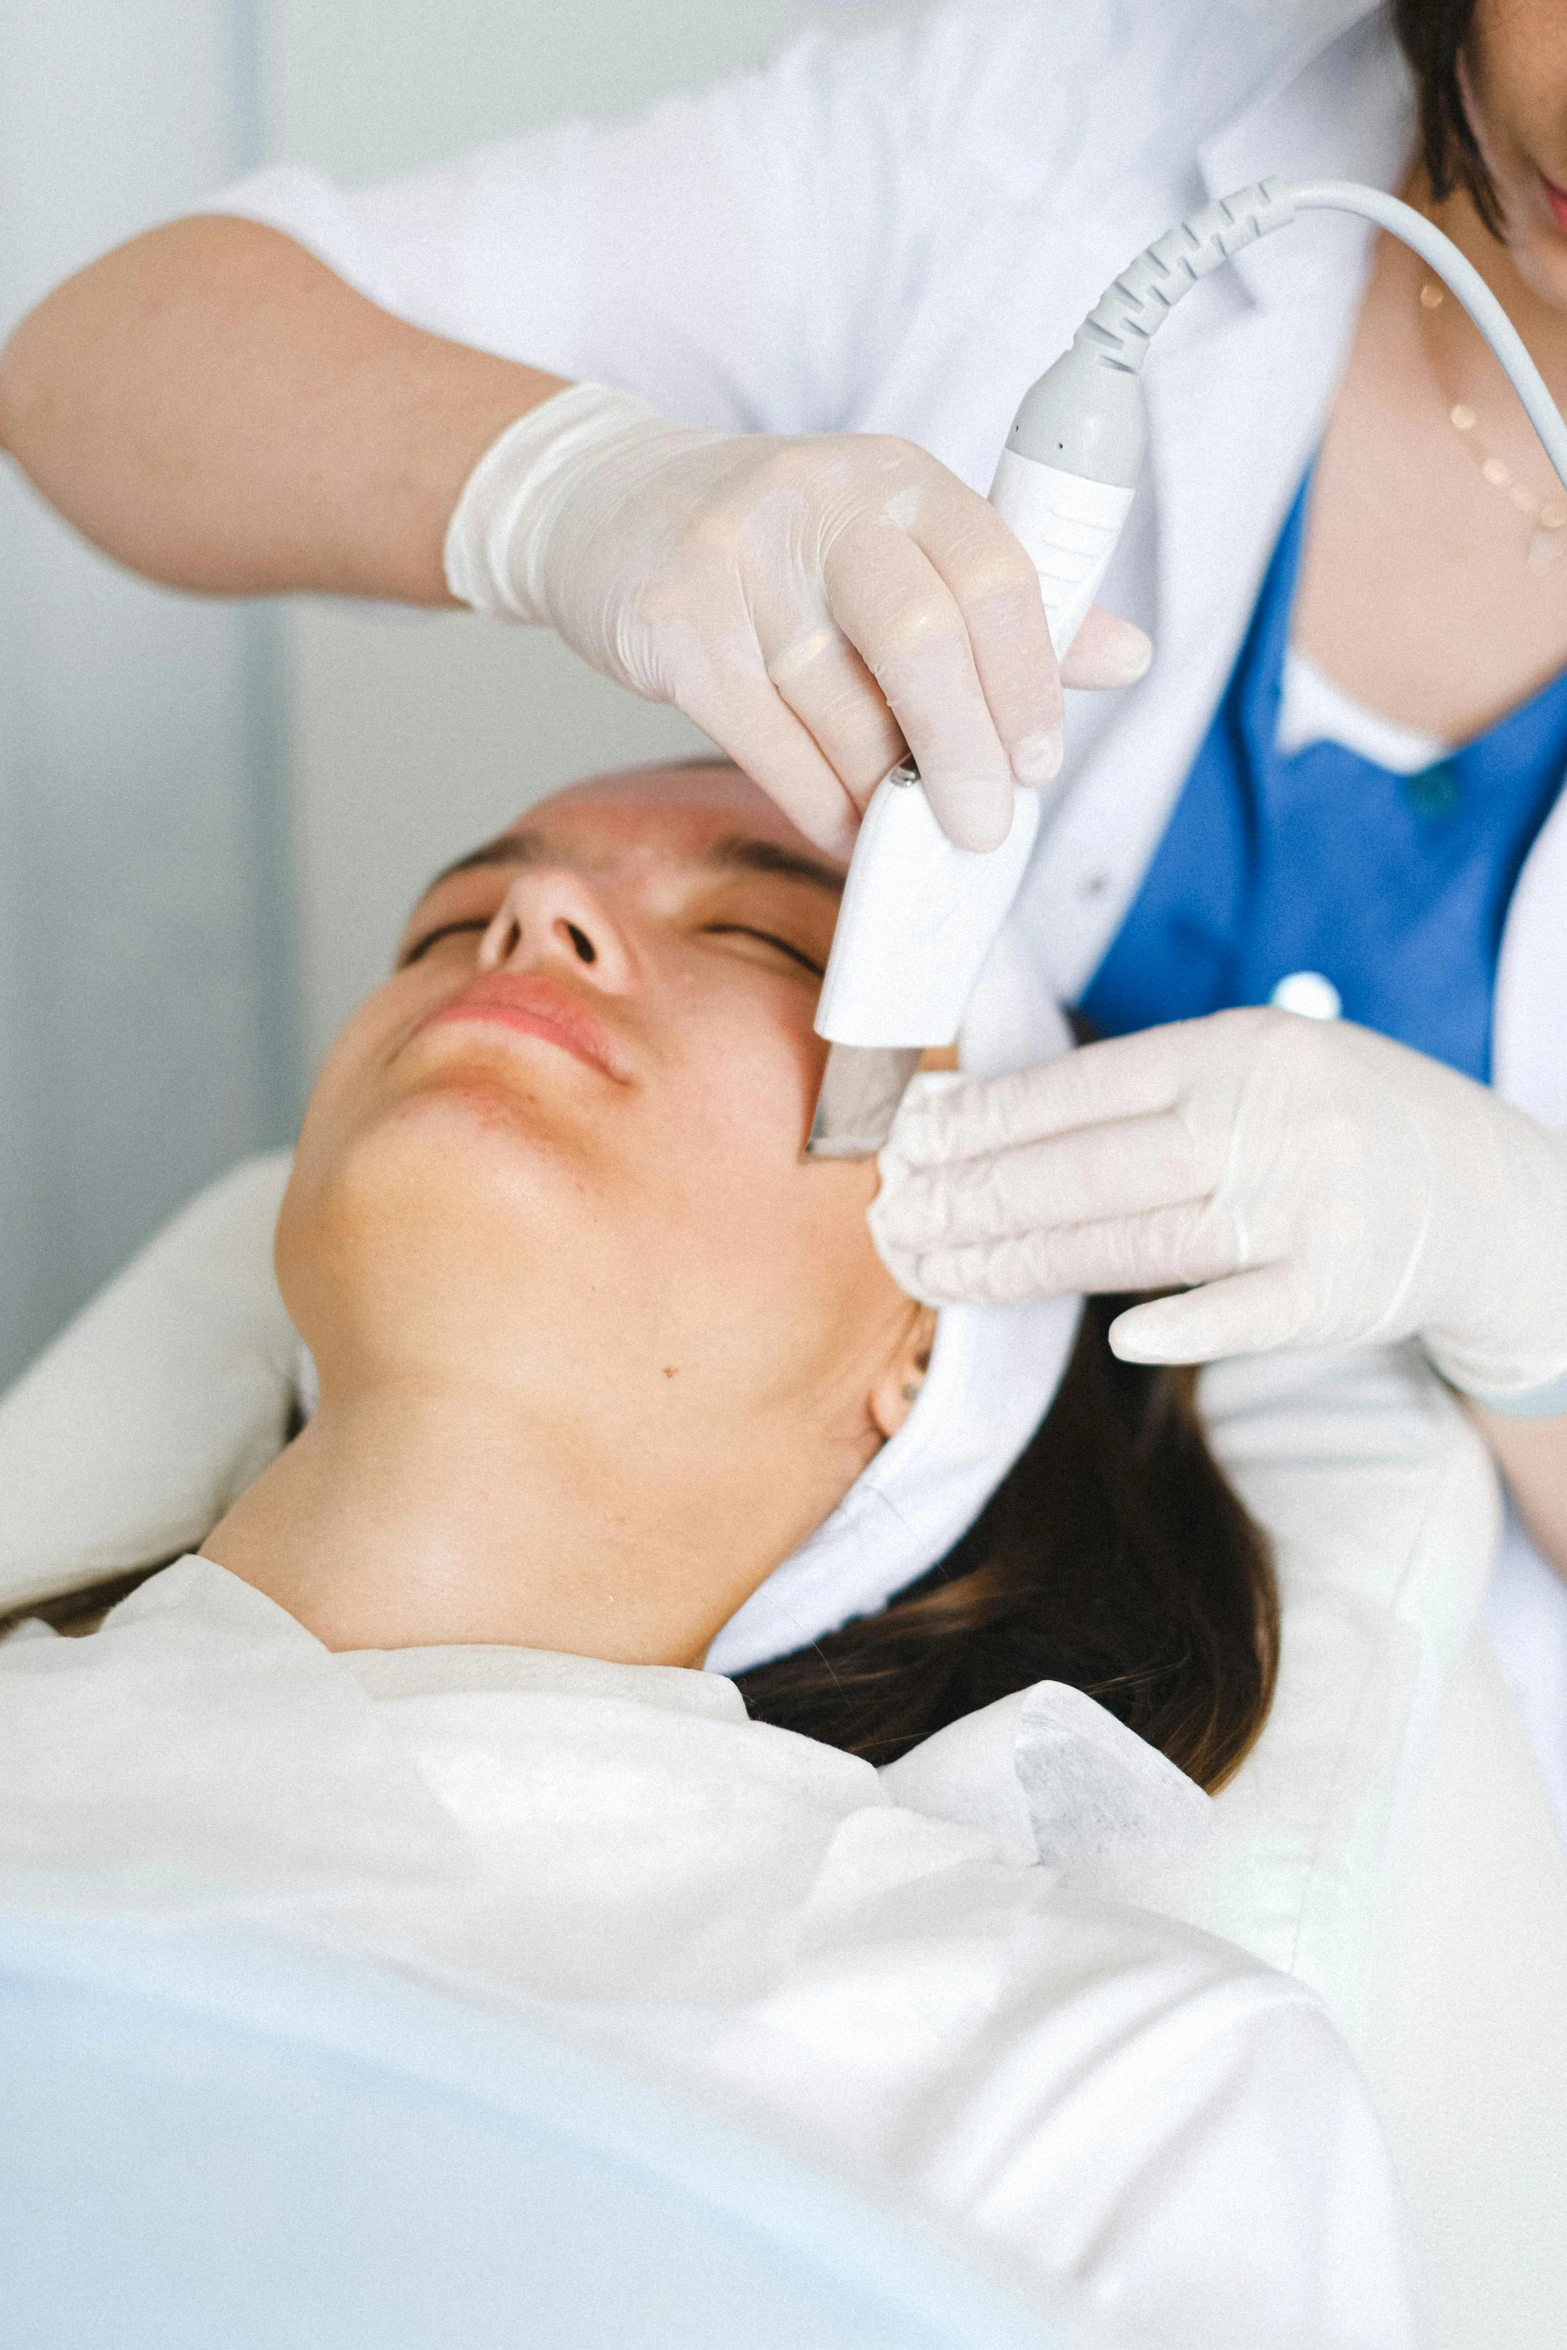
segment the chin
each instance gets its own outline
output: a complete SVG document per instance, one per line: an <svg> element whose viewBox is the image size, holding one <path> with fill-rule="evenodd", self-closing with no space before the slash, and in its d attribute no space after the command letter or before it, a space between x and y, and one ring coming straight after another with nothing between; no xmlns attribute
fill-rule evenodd
<svg viewBox="0 0 1567 2350"><path fill-rule="evenodd" d="M1547 195L1544 175L1526 158L1518 158L1510 170L1493 162L1492 170L1501 206L1508 254L1516 273L1532 293L1555 309L1567 311L1567 229L1558 223Z"/></svg>
<svg viewBox="0 0 1567 2350"><path fill-rule="evenodd" d="M443 1352L446 1332L465 1331L464 1351L471 1351L473 1333L521 1312L583 1225L583 1203L593 1198L592 1157L583 1139L562 1138L511 1091L467 1081L419 1092L344 1143L315 1149L307 1123L279 1219L275 1249L279 1284L291 1317L320 1362L347 1343L358 1357L430 1358Z"/></svg>
<svg viewBox="0 0 1567 2350"><path fill-rule="evenodd" d="M1555 310L1567 313L1567 237L1552 226L1535 230L1510 245L1511 257L1519 277L1532 293Z"/></svg>

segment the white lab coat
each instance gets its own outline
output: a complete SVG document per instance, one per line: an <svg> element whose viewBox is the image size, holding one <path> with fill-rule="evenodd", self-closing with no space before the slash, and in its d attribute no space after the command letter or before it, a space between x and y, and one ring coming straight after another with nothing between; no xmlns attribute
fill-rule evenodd
<svg viewBox="0 0 1567 2350"><path fill-rule="evenodd" d="M574 125L390 187L347 195L308 171L268 171L221 201L294 233L385 306L436 330L559 370L632 388L679 417L734 429L893 431L919 442L985 489L1019 394L1061 348L1112 275L1154 235L1210 196L1271 173L1397 182L1414 139L1409 80L1378 8L1345 0L1336 22L1210 0L1038 0L1034 6L969 6L848 49L809 40L771 69L608 132ZM1073 698L1066 786L1037 852L1016 917L1063 998L1089 980L1137 891L1232 665L1277 531L1330 407L1360 297L1368 236L1358 224L1318 214L1245 253L1190 297L1159 335L1147 366L1151 457L1104 599L1152 629L1159 655L1148 681L1123 696ZM1514 895L1497 989L1494 1070L1499 1090L1555 1127L1567 1124L1567 803L1540 835Z"/></svg>

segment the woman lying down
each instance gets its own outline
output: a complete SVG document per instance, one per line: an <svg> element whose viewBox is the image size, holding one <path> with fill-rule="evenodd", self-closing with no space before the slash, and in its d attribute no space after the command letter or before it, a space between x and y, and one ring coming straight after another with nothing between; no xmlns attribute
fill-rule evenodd
<svg viewBox="0 0 1567 2350"><path fill-rule="evenodd" d="M841 877L732 769L700 767L605 778L557 796L435 882L414 914L393 975L348 1022L314 1091L276 1237L280 1286L320 1376L314 1415L193 1555L150 1577L85 1639L30 1625L0 1645L0 1897L35 1910L252 1916L519 2007L968 2236L1073 2310L1085 2343L1388 2345L1411 2338L1402 2237L1378 2131L1353 2066L1307 1990L1157 1911L1268 1706L1277 1626L1266 1552L1209 1457L1178 1376L1115 1364L1098 1309L914 1306L880 1265L865 1224L875 1167L800 1162L823 1053L811 1024Z"/></svg>

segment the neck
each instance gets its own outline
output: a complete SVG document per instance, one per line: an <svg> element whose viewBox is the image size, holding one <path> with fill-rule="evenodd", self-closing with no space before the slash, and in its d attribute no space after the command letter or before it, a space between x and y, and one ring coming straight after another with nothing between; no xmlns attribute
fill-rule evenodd
<svg viewBox="0 0 1567 2350"><path fill-rule="evenodd" d="M1441 203L1434 200L1422 173L1406 192L1407 200L1426 212L1473 265L1502 305L1560 404L1567 395L1567 311L1537 292L1521 274L1509 246L1488 232L1466 190L1459 189ZM1471 357L1479 373L1506 381L1479 332L1465 321ZM1408 254L1410 274L1422 281L1429 273L1416 256Z"/></svg>
<svg viewBox="0 0 1567 2350"><path fill-rule="evenodd" d="M602 1416L524 1410L513 1395L480 1389L433 1391L391 1380L324 1399L316 1418L220 1522L202 1552L279 1603L331 1649L481 1644L526 1646L629 1662L699 1666L712 1637L748 1595L830 1509L873 1448L823 1447L820 1430L750 1428L743 1456L725 1431L652 1423L602 1433Z"/></svg>

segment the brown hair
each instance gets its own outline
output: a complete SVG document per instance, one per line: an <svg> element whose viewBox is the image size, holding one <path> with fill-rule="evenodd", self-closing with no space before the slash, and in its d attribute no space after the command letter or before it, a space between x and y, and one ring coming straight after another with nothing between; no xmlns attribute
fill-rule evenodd
<svg viewBox="0 0 1567 2350"><path fill-rule="evenodd" d="M884 1763L959 1717L1045 1678L1079 1686L1210 1791L1228 1779L1259 1734L1272 1697L1278 1657L1278 1602L1269 1548L1210 1454L1196 1410L1194 1373L1122 1364L1108 1349L1107 1326L1128 1298L1089 1299L1074 1352L1054 1404L1013 1470L950 1554L879 1614L857 1620L795 1653L736 1676L752 1716Z"/></svg>
<svg viewBox="0 0 1567 2350"><path fill-rule="evenodd" d="M1504 233L1501 202L1477 141L1462 92L1461 67L1477 0L1390 0L1395 32L1416 81L1423 160L1434 196L1442 200L1461 187L1468 192L1484 225L1499 239Z"/></svg>
<svg viewBox="0 0 1567 2350"><path fill-rule="evenodd" d="M1110 1353L1105 1332L1126 1298L1089 1299L1074 1352L1051 1410L974 1525L942 1561L877 1615L856 1620L805 1649L736 1676L752 1717L884 1763L955 1719L1045 1678L1077 1685L1211 1791L1231 1775L1259 1733L1272 1696L1278 1653L1278 1605L1269 1549L1209 1452L1196 1409L1193 1373L1123 1364ZM0 1633L30 1614L71 1635L95 1631L106 1610L158 1570L151 1565L0 1619Z"/></svg>

